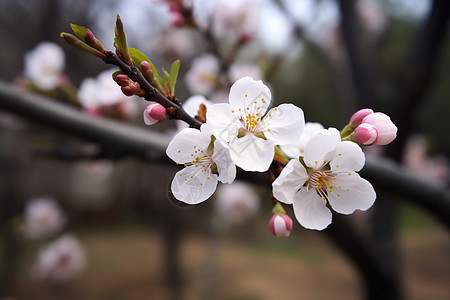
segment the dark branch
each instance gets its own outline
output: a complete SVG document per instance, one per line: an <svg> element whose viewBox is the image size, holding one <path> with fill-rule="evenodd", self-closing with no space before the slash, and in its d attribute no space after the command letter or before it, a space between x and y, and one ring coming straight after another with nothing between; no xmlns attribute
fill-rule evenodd
<svg viewBox="0 0 450 300"><path fill-rule="evenodd" d="M37 95L23 90L15 86L0 81L0 108L49 126L54 129L61 130L100 144L106 148L119 149L124 153L137 156L146 159L152 158L156 159L165 158L164 152L169 141L169 137L135 126L106 119L92 117L78 110L49 98Z"/></svg>
<svg viewBox="0 0 450 300"><path fill-rule="evenodd" d="M393 160L386 158L367 156L365 166L360 173L366 178L375 186L380 187L406 197L410 201L420 206L429 212L446 226L450 229L450 191L445 185L436 183L432 181L426 180L407 170Z"/></svg>
<svg viewBox="0 0 450 300"><path fill-rule="evenodd" d="M189 124L191 127L199 129L202 123L197 120L185 112L180 103L176 98L174 100L170 100L164 96L146 80L138 68L134 67L135 66L131 67L121 60L117 55L110 51L108 51L107 56L103 61L108 64L114 65L118 67L132 80L140 84L140 86L146 93L144 97L147 101L154 101L159 103L166 108L172 108L173 112L170 114L172 119L177 119L182 120Z"/></svg>
<svg viewBox="0 0 450 300"><path fill-rule="evenodd" d="M80 137L99 143L104 146L122 150L124 154L134 155L146 159L167 159L164 153L170 139L169 137L158 133L135 126L105 119L91 117L78 110L45 97L36 95L6 83L0 81L0 108L60 130L72 133ZM450 192L444 187L411 174L396 162L382 157L367 156L366 164L361 174L375 185L404 196L429 211L450 228ZM246 180L264 184L270 184L270 178L265 174L247 172L243 175L239 176Z"/></svg>

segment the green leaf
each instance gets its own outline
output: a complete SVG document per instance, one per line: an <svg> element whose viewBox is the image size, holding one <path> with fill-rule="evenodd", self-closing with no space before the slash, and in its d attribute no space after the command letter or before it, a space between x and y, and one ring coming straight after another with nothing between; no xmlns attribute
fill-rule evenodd
<svg viewBox="0 0 450 300"><path fill-rule="evenodd" d="M88 29L83 26L78 25L74 24L70 24L71 28L74 32L76 36L84 42L86 42L85 39L86 34Z"/></svg>
<svg viewBox="0 0 450 300"><path fill-rule="evenodd" d="M174 95L175 86L177 79L178 74L180 66L180 60L176 60L176 61L172 63L170 73L169 84L172 96L173 95Z"/></svg>
<svg viewBox="0 0 450 300"><path fill-rule="evenodd" d="M138 50L134 48L129 48L129 52L132 60L135 65L138 69L140 65L143 61L147 61L149 64L152 72L156 79L156 81L154 82L149 82L162 93L167 96L167 94L165 90L165 83L164 79L160 77L154 65L150 60L148 57Z"/></svg>
<svg viewBox="0 0 450 300"><path fill-rule="evenodd" d="M134 48L129 48L130 55L136 67L139 67L142 62L145 61L149 62L152 67L152 64L149 59L148 57L138 50ZM152 70L153 72L153 69Z"/></svg>
<svg viewBox="0 0 450 300"><path fill-rule="evenodd" d="M162 69L164 77L164 81L165 83L169 82L170 76L170 75L163 67Z"/></svg>
<svg viewBox="0 0 450 300"><path fill-rule="evenodd" d="M142 62L143 61L147 61L150 65L152 71L159 83L163 82L162 78L159 76L155 67L148 57L144 54L138 50L134 48L129 48L129 52L132 59L136 67L140 68L139 67Z"/></svg>

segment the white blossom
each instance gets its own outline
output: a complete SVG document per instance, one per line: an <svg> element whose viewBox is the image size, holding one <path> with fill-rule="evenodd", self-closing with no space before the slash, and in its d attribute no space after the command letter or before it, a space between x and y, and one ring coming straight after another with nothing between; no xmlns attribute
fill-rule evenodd
<svg viewBox="0 0 450 300"><path fill-rule="evenodd" d="M59 231L66 225L66 218L59 205L54 199L47 197L33 198L28 202L25 208L25 234L28 239L37 239L46 237Z"/></svg>
<svg viewBox="0 0 450 300"><path fill-rule="evenodd" d="M87 263L85 251L78 239L71 235L68 234L61 237L57 240L53 242L39 252L36 260L32 268L31 272L34 277L41 279L49 279L53 281L60 282L68 281L73 278L85 269Z"/></svg>
<svg viewBox="0 0 450 300"><path fill-rule="evenodd" d="M371 184L356 173L364 166L365 157L360 147L355 143L347 141L342 142L338 129L331 128L322 130L315 134L306 145L304 155L301 161L297 159L293 159L288 163L279 176L272 184L274 197L281 202L288 204L293 204L294 213L299 223L306 228L320 230L326 228L331 222L332 216L331 212L327 207L327 202L335 212L346 214L352 214L356 209L365 210L371 207L375 200L376 194Z"/></svg>
<svg viewBox="0 0 450 300"><path fill-rule="evenodd" d="M207 112L207 123L216 138L222 141L224 145L230 149L231 157L236 165L247 171L254 171L265 172L269 167L275 155L274 146L292 143L298 139L304 127L304 117L301 109L292 104L282 104L266 112L271 102L271 93L268 87L260 81L256 81L249 77L244 77L234 83L229 94L229 104L216 104L210 107Z"/></svg>
<svg viewBox="0 0 450 300"><path fill-rule="evenodd" d="M59 86L62 72L65 65L65 56L63 51L59 45L49 42L41 42L32 50L26 53L24 59L25 63L24 70L24 75L33 82L36 87L41 90L53 90Z"/></svg>
<svg viewBox="0 0 450 300"><path fill-rule="evenodd" d="M169 143L166 153L170 158L179 164L184 164L185 168L176 173L172 181L171 188L174 197L180 201L190 204L196 204L205 201L213 194L216 189L218 181L225 183L232 183L236 175L236 168L230 157L229 151L217 140L214 139L204 123L200 130L189 128L184 129L175 136L173 140Z"/></svg>

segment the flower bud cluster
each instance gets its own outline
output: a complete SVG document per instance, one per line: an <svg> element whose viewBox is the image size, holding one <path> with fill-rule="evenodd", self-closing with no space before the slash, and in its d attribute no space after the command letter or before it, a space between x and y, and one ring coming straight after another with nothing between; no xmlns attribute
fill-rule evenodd
<svg viewBox="0 0 450 300"><path fill-rule="evenodd" d="M127 96L131 96L135 95L139 96L143 96L145 95L145 91L141 89L141 88L138 82L135 82L130 79L127 75L123 74L119 74L113 77L113 78L116 83L120 86L123 93Z"/></svg>
<svg viewBox="0 0 450 300"><path fill-rule="evenodd" d="M371 109L366 108L358 111L352 116L348 125L343 130L341 134L342 138L353 141L359 144L367 146L370 145L386 145L392 142L396 138L397 132L397 128L386 114L379 112L375 112Z"/></svg>

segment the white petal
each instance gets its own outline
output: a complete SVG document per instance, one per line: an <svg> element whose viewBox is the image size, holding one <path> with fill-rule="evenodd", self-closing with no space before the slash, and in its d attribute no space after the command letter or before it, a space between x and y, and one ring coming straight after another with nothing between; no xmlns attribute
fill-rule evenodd
<svg viewBox="0 0 450 300"><path fill-rule="evenodd" d="M251 111L251 108L257 106L261 108L257 111L263 116L271 102L271 92L269 88L260 80L257 81L250 77L247 76L240 79L233 84L230 90L229 97L229 102L232 107L236 109L240 109L246 112L248 107Z"/></svg>
<svg viewBox="0 0 450 300"><path fill-rule="evenodd" d="M226 143L233 139L237 136L241 124L232 113L232 109L230 105L221 103L213 105L207 110L206 119L207 117L207 124L209 128L212 132L216 138Z"/></svg>
<svg viewBox="0 0 450 300"><path fill-rule="evenodd" d="M229 146L231 157L235 164L241 168L246 171L252 171L263 172L267 171L270 165L273 160L275 152L274 145L271 141L256 137L252 134L248 134L243 137L235 139Z"/></svg>
<svg viewBox="0 0 450 300"><path fill-rule="evenodd" d="M172 181L171 188L173 194L176 199L180 201L184 202L188 204L197 204L202 202L208 199L214 192L217 186L217 175L213 174L206 174L210 172L200 172L200 167L196 167L194 165L187 167L176 173Z"/></svg>
<svg viewBox="0 0 450 300"><path fill-rule="evenodd" d="M331 169L333 172L360 171L364 165L365 161L365 156L360 146L353 142L347 141L339 143L336 147L334 157L330 162Z"/></svg>
<svg viewBox="0 0 450 300"><path fill-rule="evenodd" d="M191 161L200 155L201 151L206 150L211 140L210 136L201 133L199 130L191 128L186 128L177 134L169 144L167 148L166 153L171 159L178 163L185 163Z"/></svg>
<svg viewBox="0 0 450 300"><path fill-rule="evenodd" d="M338 130L334 128L329 128L328 130L324 129L317 132L309 141L305 148L304 159L306 165L312 168L321 167L325 161L329 161L332 157L333 151L337 144L341 142L340 134Z"/></svg>
<svg viewBox="0 0 450 300"><path fill-rule="evenodd" d="M298 159L292 159L284 168L280 174L272 184L274 197L279 201L288 204L292 204L296 193L304 184L308 179L308 175L306 170L302 164L300 163Z"/></svg>
<svg viewBox="0 0 450 300"><path fill-rule="evenodd" d="M324 128L320 123L306 122L302 133L300 137L296 142L280 146L281 150L290 158L298 158L299 156L303 156L306 145L312 136L317 132Z"/></svg>
<svg viewBox="0 0 450 300"><path fill-rule="evenodd" d="M329 193L328 199L334 211L344 214L351 214L357 209L366 210L372 206L376 198L376 194L371 184L366 180L362 178L356 173L350 172L350 173L337 176L333 183L333 193Z"/></svg>
<svg viewBox="0 0 450 300"><path fill-rule="evenodd" d="M214 147L213 160L216 164L218 169L219 175L218 180L224 183L232 183L236 176L236 167L234 162L232 161L229 149L223 146L219 140L214 141Z"/></svg>
<svg viewBox="0 0 450 300"><path fill-rule="evenodd" d="M292 104L283 104L275 108L272 108L266 115L261 123L261 128L268 140L272 140L274 144L281 145L293 143L299 139L302 133L305 124L303 110Z"/></svg>
<svg viewBox="0 0 450 300"><path fill-rule="evenodd" d="M295 198L293 203L293 207L296 218L300 224L304 227L309 229L322 230L326 228L331 223L332 215L330 211L326 206L326 200L322 199L314 190L307 191L305 187L296 193Z"/></svg>

